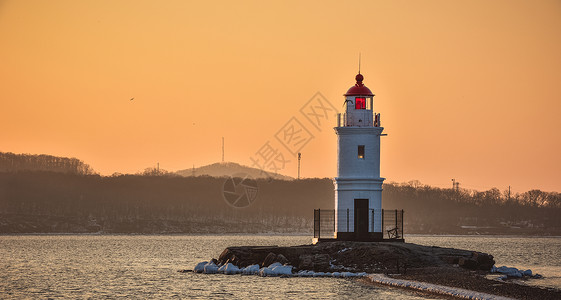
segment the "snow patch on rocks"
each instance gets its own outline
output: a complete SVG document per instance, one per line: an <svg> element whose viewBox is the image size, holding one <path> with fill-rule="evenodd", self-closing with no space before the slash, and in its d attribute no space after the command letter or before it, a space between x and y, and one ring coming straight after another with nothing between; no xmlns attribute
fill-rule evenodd
<svg viewBox="0 0 561 300"><path fill-rule="evenodd" d="M518 269L513 267L509 267L503 266L499 267L493 266L490 271L492 273L499 273L505 275L498 278L502 280L510 278L518 278L529 277L537 279L538 279L543 277L539 274L533 274L532 270L528 269L526 270Z"/></svg>

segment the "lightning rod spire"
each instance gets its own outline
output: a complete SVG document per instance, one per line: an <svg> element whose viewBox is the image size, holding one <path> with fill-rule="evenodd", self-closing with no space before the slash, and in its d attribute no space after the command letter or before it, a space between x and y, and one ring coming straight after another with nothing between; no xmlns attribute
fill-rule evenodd
<svg viewBox="0 0 561 300"><path fill-rule="evenodd" d="M359 59L358 70L358 74L360 74L361 60L361 54L359 51Z"/></svg>

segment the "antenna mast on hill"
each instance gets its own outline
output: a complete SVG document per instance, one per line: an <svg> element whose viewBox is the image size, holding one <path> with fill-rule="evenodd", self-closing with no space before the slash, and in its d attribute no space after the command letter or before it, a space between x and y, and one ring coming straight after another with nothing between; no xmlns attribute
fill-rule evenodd
<svg viewBox="0 0 561 300"><path fill-rule="evenodd" d="M460 184L456 179L452 178L451 181L452 179L452 188L454 191L458 191L459 190L459 186Z"/></svg>
<svg viewBox="0 0 561 300"><path fill-rule="evenodd" d="M300 166L301 158L301 154L299 151L298 156L298 176L297 178L299 181L300 177Z"/></svg>
<svg viewBox="0 0 561 300"><path fill-rule="evenodd" d="M224 162L224 137L222 137L222 162Z"/></svg>

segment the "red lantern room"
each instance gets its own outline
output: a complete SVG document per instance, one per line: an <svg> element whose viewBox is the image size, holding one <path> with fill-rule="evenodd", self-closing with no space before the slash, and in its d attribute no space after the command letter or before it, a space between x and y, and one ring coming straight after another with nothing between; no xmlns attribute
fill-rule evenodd
<svg viewBox="0 0 561 300"><path fill-rule="evenodd" d="M364 76L360 73L355 76L356 81L355 85L348 89L348 91L344 94L345 98L346 111L343 115L343 120L339 120L339 127L344 126L372 127L380 127L379 114L373 113L373 97L375 96L368 87L363 84Z"/></svg>

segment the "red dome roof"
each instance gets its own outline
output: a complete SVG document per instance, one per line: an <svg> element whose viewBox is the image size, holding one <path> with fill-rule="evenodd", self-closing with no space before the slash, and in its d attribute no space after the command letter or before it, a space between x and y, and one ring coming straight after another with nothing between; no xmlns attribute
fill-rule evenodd
<svg viewBox="0 0 561 300"><path fill-rule="evenodd" d="M355 77L356 81L356 84L349 89L344 96L374 96L374 95L370 90L370 89L365 86L362 82L364 78L360 73Z"/></svg>

